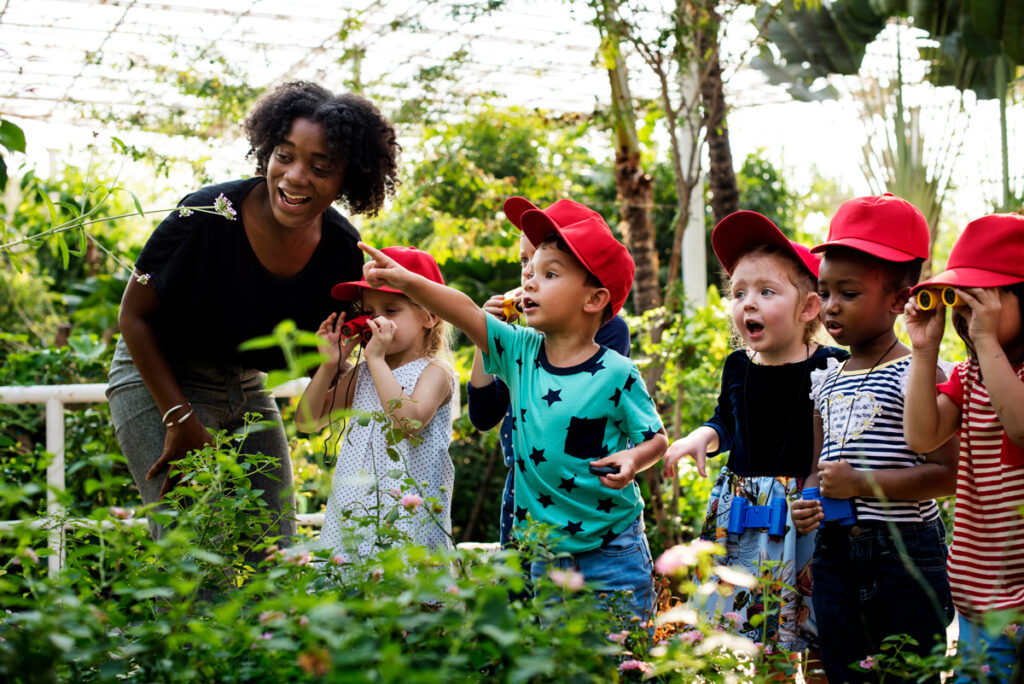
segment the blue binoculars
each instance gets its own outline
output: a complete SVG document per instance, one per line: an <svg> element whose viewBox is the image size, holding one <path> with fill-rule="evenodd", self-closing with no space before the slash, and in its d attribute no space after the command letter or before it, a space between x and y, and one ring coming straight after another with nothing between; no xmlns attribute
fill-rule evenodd
<svg viewBox="0 0 1024 684"><path fill-rule="evenodd" d="M748 528L767 528L768 533L773 536L781 536L785 534L787 511L786 499L780 497L774 498L766 505L753 505L743 497L733 497L731 505L727 530L729 534L741 534Z"/></svg>
<svg viewBox="0 0 1024 684"><path fill-rule="evenodd" d="M820 501L826 522L835 522L840 525L851 525L857 522L852 499L838 499L827 497L821 497L818 487L811 487L802 489L802 498L809 501L813 500Z"/></svg>

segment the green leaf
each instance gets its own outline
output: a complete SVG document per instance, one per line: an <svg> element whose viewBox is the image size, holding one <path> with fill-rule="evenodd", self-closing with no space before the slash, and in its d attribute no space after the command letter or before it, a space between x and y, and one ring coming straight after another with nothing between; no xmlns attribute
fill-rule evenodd
<svg viewBox="0 0 1024 684"><path fill-rule="evenodd" d="M488 624L483 624L478 626L478 631L483 634L491 638L501 646L506 648L512 646L518 642L518 637L514 630L504 630L494 625Z"/></svg>
<svg viewBox="0 0 1024 684"><path fill-rule="evenodd" d="M52 226L56 227L58 220L58 213L53 202L45 190L42 186L37 186L37 193L43 201L48 211Z"/></svg>
<svg viewBox="0 0 1024 684"><path fill-rule="evenodd" d="M59 649L65 652L71 650L74 646L74 640L66 635L61 634L51 633L49 637L52 643Z"/></svg>
<svg viewBox="0 0 1024 684"><path fill-rule="evenodd" d="M397 479L402 478L405 474L404 470L397 469L393 469L386 472L385 476L392 479Z"/></svg>
<svg viewBox="0 0 1024 684"><path fill-rule="evenodd" d="M125 188L117 188L124 190L129 194L133 201L136 210L140 216L145 216L145 212L141 203L137 196L131 191Z"/></svg>
<svg viewBox="0 0 1024 684"><path fill-rule="evenodd" d="M12 122L7 120L0 119L0 144L13 152L25 152L26 143L24 133L21 128Z"/></svg>
<svg viewBox="0 0 1024 684"><path fill-rule="evenodd" d="M57 205L67 210L72 217L77 217L80 213L80 208L79 206L66 201L60 200L62 201L58 201Z"/></svg>
<svg viewBox="0 0 1024 684"><path fill-rule="evenodd" d="M239 351L246 351L271 348L278 346L279 342L277 336L262 336L260 337L252 338L241 343L239 346Z"/></svg>
<svg viewBox="0 0 1024 684"><path fill-rule="evenodd" d="M70 252L67 243L63 234L57 234L56 238L64 270L68 268L70 259Z"/></svg>

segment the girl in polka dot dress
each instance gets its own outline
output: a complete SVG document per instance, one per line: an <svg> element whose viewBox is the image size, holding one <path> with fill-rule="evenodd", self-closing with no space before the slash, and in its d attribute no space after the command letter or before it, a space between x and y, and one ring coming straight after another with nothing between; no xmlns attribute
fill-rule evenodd
<svg viewBox="0 0 1024 684"><path fill-rule="evenodd" d="M367 412L386 412L396 428L418 435L389 448L384 439L388 425L375 421L351 420L342 440L320 537L321 545L338 553L366 556L406 538L423 546L452 548L450 507L455 473L449 452L455 384L447 325L393 288L370 289L365 280L338 284L331 291L336 300L361 301L370 337L357 364L348 360L363 336L345 336L344 315L331 314L321 325L317 334L324 339L327 358L318 369L299 402L295 417L300 430L309 432L321 429L330 421L331 412L350 407ZM403 266L438 283L444 283L439 268L431 255L411 247L393 247L382 250Z"/></svg>

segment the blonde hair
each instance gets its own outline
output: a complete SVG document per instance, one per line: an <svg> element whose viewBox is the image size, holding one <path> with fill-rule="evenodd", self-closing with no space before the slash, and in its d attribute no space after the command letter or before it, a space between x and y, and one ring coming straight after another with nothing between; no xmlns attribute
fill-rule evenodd
<svg viewBox="0 0 1024 684"><path fill-rule="evenodd" d="M451 379L455 377L455 367L451 341L452 335L452 328L446 321L435 316L437 323L427 332L424 344L424 352L426 357L435 360L445 369Z"/></svg>
<svg viewBox="0 0 1024 684"><path fill-rule="evenodd" d="M771 244L758 244L742 254L736 261L733 270L745 259L749 257L763 257L774 258L777 262L786 264L787 268L783 269L789 282L797 289L801 302L810 294L817 296L817 280L807 269L804 264L779 245ZM804 344L824 343L818 336L822 328L820 317L816 316L804 324L803 338ZM733 324L733 337L735 346L740 347L742 338ZM732 286L732 280L730 275L725 273L725 288L731 292Z"/></svg>

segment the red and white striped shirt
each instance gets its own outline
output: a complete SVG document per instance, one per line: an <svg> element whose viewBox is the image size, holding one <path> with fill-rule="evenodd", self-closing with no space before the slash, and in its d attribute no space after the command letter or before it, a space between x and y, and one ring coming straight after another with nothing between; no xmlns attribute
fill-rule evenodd
<svg viewBox="0 0 1024 684"><path fill-rule="evenodd" d="M970 617L989 611L1024 606L1024 517L1021 512L1024 501L1024 450L1010 442L991 404L988 392L980 376L980 367L975 359L957 365L949 380L939 385L938 392L946 395L961 408L960 449L953 541L948 560L948 573L955 605L962 615ZM1024 364L1016 369L1018 378L1024 377Z"/></svg>

